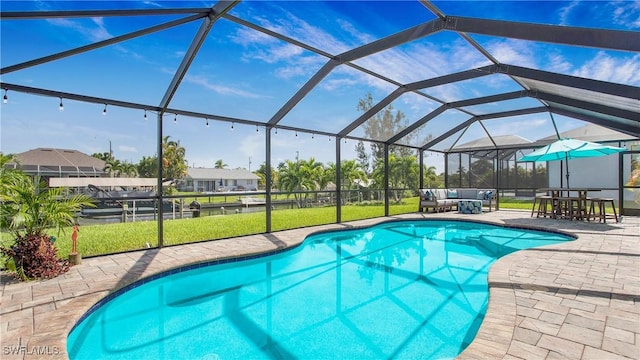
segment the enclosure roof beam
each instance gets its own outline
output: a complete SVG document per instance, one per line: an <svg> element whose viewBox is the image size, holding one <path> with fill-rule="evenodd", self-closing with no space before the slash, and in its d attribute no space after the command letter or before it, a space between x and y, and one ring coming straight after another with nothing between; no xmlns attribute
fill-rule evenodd
<svg viewBox="0 0 640 360"><path fill-rule="evenodd" d="M277 124L288 113L318 84L339 64L336 60L330 59L327 63L306 82L272 117L267 123L272 126Z"/></svg>
<svg viewBox="0 0 640 360"><path fill-rule="evenodd" d="M116 9L108 10L71 10L49 11L16 11L0 12L0 19L5 20L49 19L56 18L109 17L115 16L119 17L126 16L168 15L189 14L200 14L200 18L206 16L211 12L211 8L175 8L157 9L138 9L120 10Z"/></svg>
<svg viewBox="0 0 640 360"><path fill-rule="evenodd" d="M239 0L234 0L232 1L219 1L212 8L210 13L204 20L197 32L181 63L175 73L173 78L164 95L160 103L160 108L165 109L167 108L190 66L205 40L213 25L223 14L229 11L239 3Z"/></svg>
<svg viewBox="0 0 640 360"><path fill-rule="evenodd" d="M448 106L442 105L433 111L429 113L420 119L398 133L389 139L388 139L386 143L393 144L405 136L424 124L441 114L448 109Z"/></svg>
<svg viewBox="0 0 640 360"><path fill-rule="evenodd" d="M558 95L541 92L533 92L533 97L550 102L561 104L590 111L639 122L640 122L640 112L636 112L623 109L595 103L566 97Z"/></svg>
<svg viewBox="0 0 640 360"><path fill-rule="evenodd" d="M500 118L518 116L544 112L548 112L550 110L544 106L528 108L507 111L480 115L476 116L476 120L486 120Z"/></svg>
<svg viewBox="0 0 640 360"><path fill-rule="evenodd" d="M100 48L132 39L184 24L204 17L208 14L198 14L175 20L133 32L94 43L46 56L10 66L4 67L0 69L0 74L5 74L38 65L68 57Z"/></svg>
<svg viewBox="0 0 640 360"><path fill-rule="evenodd" d="M498 71L506 74L538 81L548 83L600 93L602 93L636 100L640 98L640 87L602 81L550 72L522 67L513 65L503 64Z"/></svg>
<svg viewBox="0 0 640 360"><path fill-rule="evenodd" d="M345 52L335 57L342 63L356 60L397 46L423 37L439 31L443 29L444 22L440 19L434 19L407 29L359 47Z"/></svg>
<svg viewBox="0 0 640 360"><path fill-rule="evenodd" d="M474 69L473 69L425 80L410 83L406 85L407 91L411 91L457 82L471 79L496 73L498 70L499 65L489 65Z"/></svg>
<svg viewBox="0 0 640 360"><path fill-rule="evenodd" d="M635 121L622 122L618 121L614 121L580 113L566 109L555 107L550 104L550 109L553 113L589 122L598 125L635 137L640 137L640 123Z"/></svg>
<svg viewBox="0 0 640 360"><path fill-rule="evenodd" d="M338 133L338 137L343 137L347 135L380 111L386 106L405 92L406 92L406 87L401 86L394 91L388 95L382 100L376 104L357 119L350 124Z"/></svg>
<svg viewBox="0 0 640 360"><path fill-rule="evenodd" d="M480 104L489 103L508 100L527 96L529 92L525 90L521 91L517 91L495 95L481 97L453 102L443 105L439 107L422 118L401 131L399 133L387 140L387 143L391 144L395 143L402 138L442 113L448 109L453 109Z"/></svg>
<svg viewBox="0 0 640 360"><path fill-rule="evenodd" d="M450 108L457 108L482 104L497 102L515 99L525 97L530 95L530 92L525 90L516 91L494 95L487 96L470 99L451 102L447 104Z"/></svg>
<svg viewBox="0 0 640 360"><path fill-rule="evenodd" d="M428 142L421 147L421 151L427 150L431 147L437 144L443 140L451 136L461 130L474 123L478 119L475 117L471 117L471 118L460 124L450 129L446 132Z"/></svg>
<svg viewBox="0 0 640 360"><path fill-rule="evenodd" d="M552 25L518 22L462 17L446 16L445 28L452 31L485 35L549 43L553 43L585 47L638 52L640 52L640 38L636 31L630 31L603 29L576 27Z"/></svg>
<svg viewBox="0 0 640 360"><path fill-rule="evenodd" d="M470 125L475 121L499 118L523 115L550 111L547 107L533 107L535 108L521 109L495 113L475 116L453 128L436 138L430 141L421 147L422 150L428 150L432 146L447 138L452 135Z"/></svg>

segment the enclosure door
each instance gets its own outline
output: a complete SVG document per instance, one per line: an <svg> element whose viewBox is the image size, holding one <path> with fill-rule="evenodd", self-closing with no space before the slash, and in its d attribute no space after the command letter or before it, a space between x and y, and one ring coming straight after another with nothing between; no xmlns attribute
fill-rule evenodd
<svg viewBox="0 0 640 360"><path fill-rule="evenodd" d="M621 187L620 211L621 215L640 215L640 150L634 150L623 153L621 157L621 166L622 170Z"/></svg>

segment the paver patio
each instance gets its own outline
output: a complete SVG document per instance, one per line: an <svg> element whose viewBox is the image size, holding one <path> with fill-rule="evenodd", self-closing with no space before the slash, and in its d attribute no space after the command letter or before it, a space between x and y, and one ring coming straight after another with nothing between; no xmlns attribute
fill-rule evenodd
<svg viewBox="0 0 640 360"><path fill-rule="evenodd" d="M490 298L487 314L474 342L460 355L461 359L503 358L508 359L636 359L640 358L640 217L625 217L622 223L590 223L529 217L529 212L503 210L477 215L462 215L455 213L424 214L420 213L392 216L390 219L457 218L566 231L579 236L576 241L517 252L498 260L489 272ZM84 259L82 265L75 266L65 275L51 280L19 283L3 273L0 302L0 339L2 359L66 358L66 338L70 330L82 315L102 297L137 280L162 271L193 263L268 251L298 244L309 234L319 230L338 229L375 224L390 218L373 219L278 232L272 234L251 236Z"/></svg>

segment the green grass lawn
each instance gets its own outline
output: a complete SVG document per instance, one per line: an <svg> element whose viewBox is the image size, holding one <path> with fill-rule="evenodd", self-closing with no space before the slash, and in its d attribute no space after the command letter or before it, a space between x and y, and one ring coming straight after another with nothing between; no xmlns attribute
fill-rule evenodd
<svg viewBox="0 0 640 360"><path fill-rule="evenodd" d="M163 224L165 245L173 245L262 233L266 232L266 212L255 212L171 220L166 220ZM117 223L81 226L78 239L78 251L85 257L142 249L157 246L157 223L152 220L142 222ZM276 231L332 223L336 222L336 206L313 208L276 210L272 212L272 231ZM384 216L384 206L379 204L361 205L349 204L342 206L342 221L350 221ZM55 236L60 258L66 258L71 250L71 229L67 229L59 234L53 230L48 233ZM415 212L417 209L418 197L403 199L402 204L390 204L390 215ZM531 210L532 201L520 201L501 199L500 208L514 208ZM12 240L8 233L2 233L0 240L1 244L9 244Z"/></svg>

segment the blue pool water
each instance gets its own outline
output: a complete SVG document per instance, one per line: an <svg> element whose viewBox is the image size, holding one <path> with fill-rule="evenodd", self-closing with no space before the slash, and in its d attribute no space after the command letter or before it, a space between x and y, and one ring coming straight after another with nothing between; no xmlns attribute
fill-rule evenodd
<svg viewBox="0 0 640 360"><path fill-rule="evenodd" d="M454 358L472 341L483 319L488 301L487 273L491 264L498 258L516 250L573 240L563 234L508 228L479 223L455 221L403 221L386 223L364 229L323 233L310 236L297 248L260 258L196 267L136 284L103 301L78 323L67 339L70 359L262 359L267 358L334 359L397 358L411 359Z"/></svg>

